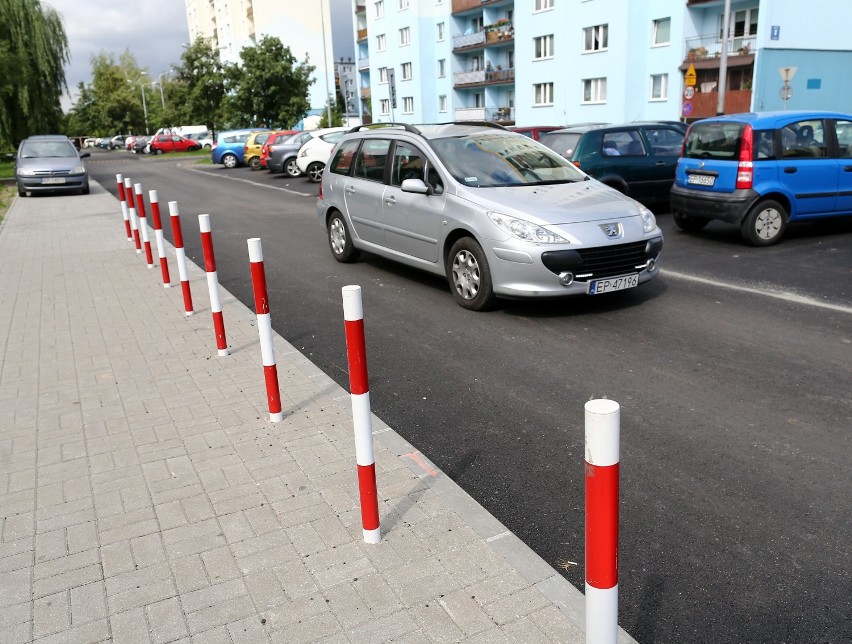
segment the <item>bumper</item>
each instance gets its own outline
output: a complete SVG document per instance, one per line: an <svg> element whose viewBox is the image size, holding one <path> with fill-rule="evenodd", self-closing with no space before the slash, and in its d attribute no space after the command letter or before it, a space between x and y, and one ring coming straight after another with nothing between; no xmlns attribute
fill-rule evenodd
<svg viewBox="0 0 852 644"><path fill-rule="evenodd" d="M728 193L717 193L684 188L674 185L670 193L670 205L673 213L701 219L717 219L727 223L736 224L740 223L751 206L757 199L759 195L753 190L738 190Z"/></svg>
<svg viewBox="0 0 852 644"><path fill-rule="evenodd" d="M16 181L19 191L25 191L33 193L48 192L57 192L78 191L88 186L88 177L84 175L77 175L64 177L66 183L60 184L44 184L41 177L16 177Z"/></svg>

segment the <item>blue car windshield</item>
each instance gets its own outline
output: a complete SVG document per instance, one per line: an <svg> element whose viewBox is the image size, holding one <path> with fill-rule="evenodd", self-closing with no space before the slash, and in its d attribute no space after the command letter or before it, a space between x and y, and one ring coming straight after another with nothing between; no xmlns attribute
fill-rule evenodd
<svg viewBox="0 0 852 644"><path fill-rule="evenodd" d="M64 158L77 156L76 148L68 141L63 141L29 141L25 142L21 150L21 158Z"/></svg>
<svg viewBox="0 0 852 644"><path fill-rule="evenodd" d="M494 133L488 132L432 140L432 147L443 164L459 183L473 187L491 187L521 185L537 185L583 181L587 178L572 164L548 148L522 135L507 133Z"/></svg>

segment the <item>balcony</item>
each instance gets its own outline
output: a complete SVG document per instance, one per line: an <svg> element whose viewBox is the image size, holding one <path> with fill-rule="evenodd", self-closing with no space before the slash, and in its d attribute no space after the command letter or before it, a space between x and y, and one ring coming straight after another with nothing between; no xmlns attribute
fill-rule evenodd
<svg viewBox="0 0 852 644"><path fill-rule="evenodd" d="M369 87L363 87L361 88L360 89L360 97L363 101L364 100L370 99L371 95L371 88Z"/></svg>
<svg viewBox="0 0 852 644"><path fill-rule="evenodd" d="M357 34L357 39L356 37L357 42L361 42L365 41L368 37L368 31L365 27L364 29L358 29Z"/></svg>
<svg viewBox="0 0 852 644"><path fill-rule="evenodd" d="M454 111L454 120L459 121L473 120L476 121L486 120L503 124L514 124L515 120L514 113L514 108L506 106L499 106L497 107L470 107L456 108Z"/></svg>
<svg viewBox="0 0 852 644"><path fill-rule="evenodd" d="M490 85L514 84L515 76L515 68L505 69L498 68L493 70L489 69L465 72L458 72L453 75L453 82L455 87L485 86Z"/></svg>
<svg viewBox="0 0 852 644"><path fill-rule="evenodd" d="M358 58L358 69L359 71L363 71L369 69L369 57Z"/></svg>
<svg viewBox="0 0 852 644"><path fill-rule="evenodd" d="M690 121L698 119L716 116L717 112L718 91L709 91L697 92L691 100L692 106L692 111L689 116ZM724 114L732 114L750 112L751 106L752 90L727 90L725 93Z"/></svg>
<svg viewBox="0 0 852 644"><path fill-rule="evenodd" d="M504 20L492 25L485 26L483 30L468 34L464 34L453 38L453 50L472 49L491 45L506 44L513 42L514 38L514 31L512 22Z"/></svg>
<svg viewBox="0 0 852 644"><path fill-rule="evenodd" d="M717 34L710 34L686 39L686 62L704 62L704 67L712 67L714 61L717 66L722 50L722 43ZM756 36L751 35L747 36L732 36L727 43L727 54L729 58L739 57L737 58L751 57L749 62L753 62L753 58Z"/></svg>
<svg viewBox="0 0 852 644"><path fill-rule="evenodd" d="M474 11L483 7L494 6L514 6L514 0L453 0L452 5L452 14L455 15Z"/></svg>

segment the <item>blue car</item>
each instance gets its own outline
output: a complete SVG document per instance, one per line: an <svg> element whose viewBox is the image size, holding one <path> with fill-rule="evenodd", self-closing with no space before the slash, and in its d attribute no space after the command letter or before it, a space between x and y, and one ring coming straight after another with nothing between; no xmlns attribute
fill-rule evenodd
<svg viewBox="0 0 852 644"><path fill-rule="evenodd" d="M214 164L221 164L228 168L237 167L244 164L245 144L253 132L262 131L268 131L268 128L252 128L247 129L224 131L217 134L216 141L211 150L211 159Z"/></svg>
<svg viewBox="0 0 852 644"><path fill-rule="evenodd" d="M682 230L693 232L703 229L713 219L740 226L741 236L746 243L756 246L767 246L780 241L789 222L839 216L852 216L852 114L818 111L783 111L727 115L700 120L690 125L677 166L675 181L669 196L674 222Z"/></svg>

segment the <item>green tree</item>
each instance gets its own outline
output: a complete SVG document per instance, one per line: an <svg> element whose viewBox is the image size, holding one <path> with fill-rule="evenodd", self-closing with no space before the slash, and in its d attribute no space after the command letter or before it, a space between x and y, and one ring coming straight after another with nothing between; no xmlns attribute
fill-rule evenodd
<svg viewBox="0 0 852 644"><path fill-rule="evenodd" d="M311 75L315 69L307 59L300 65L290 50L276 37L265 36L256 46L243 48L240 53L242 65L227 65L227 115L233 123L248 126L277 127L290 128L306 115L309 109L308 92L313 80Z"/></svg>
<svg viewBox="0 0 852 644"><path fill-rule="evenodd" d="M318 123L318 128L335 127L344 126L344 110L339 98L335 101L329 97L326 107ZM329 124L329 110L331 113L331 121Z"/></svg>
<svg viewBox="0 0 852 644"><path fill-rule="evenodd" d="M63 120L60 102L63 91L67 88L63 66L69 59L68 41L60 15L53 9L42 5L39 0L1 0L0 5L0 113L0 145L13 145L30 134L56 132L61 128Z"/></svg>
<svg viewBox="0 0 852 644"><path fill-rule="evenodd" d="M174 68L174 77L167 86L167 118L174 124L206 124L209 130L214 131L222 124L222 103L225 96L225 72L217 53L208 41L199 37L183 52L181 64Z"/></svg>

